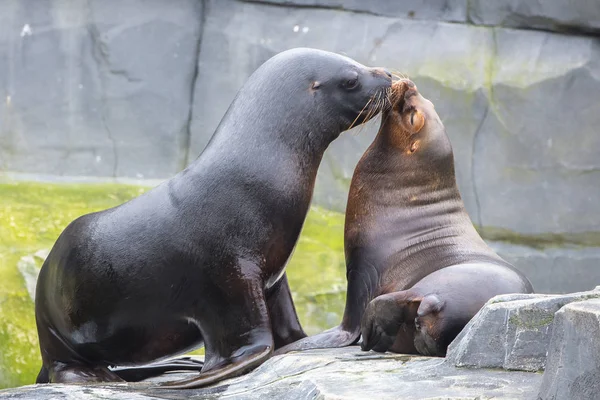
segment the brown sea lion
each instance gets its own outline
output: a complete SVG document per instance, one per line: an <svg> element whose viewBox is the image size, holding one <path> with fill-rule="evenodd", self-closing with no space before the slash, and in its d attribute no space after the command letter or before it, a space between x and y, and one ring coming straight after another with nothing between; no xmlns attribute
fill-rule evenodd
<svg viewBox="0 0 600 400"><path fill-rule="evenodd" d="M380 131L357 165L350 187L345 226L345 246L348 284L346 306L342 323L331 330L306 338L280 349L278 353L301 349L344 346L356 343L362 331L362 349L444 356L448 345L488 299L498 294L534 291L527 278L502 259L484 242L475 229L465 209L456 182L452 149L444 127L431 102L421 96L413 82L402 80L394 83L390 108L383 112Z"/></svg>
<svg viewBox="0 0 600 400"><path fill-rule="evenodd" d="M168 384L171 388L197 388L247 372L270 357L274 349L306 336L297 319L284 270L299 235L310 204L318 166L328 145L353 124L360 123L379 111L373 108L390 88L392 75L380 68L369 68L341 55L313 49L294 49L277 54L255 71L239 92L203 153L189 167L154 189L118 207L77 218L62 232L40 271L35 301L37 326L43 363L37 382L69 383L134 380L165 370L202 369L194 379ZM110 370L111 366L142 365L189 351L204 344L206 351L204 366L187 359L125 370Z"/></svg>

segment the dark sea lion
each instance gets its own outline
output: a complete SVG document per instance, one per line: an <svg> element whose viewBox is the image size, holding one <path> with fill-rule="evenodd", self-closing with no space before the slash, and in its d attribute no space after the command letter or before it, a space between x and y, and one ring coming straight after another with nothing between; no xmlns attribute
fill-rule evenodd
<svg viewBox="0 0 600 400"><path fill-rule="evenodd" d="M262 65L242 87L203 153L189 167L161 185L120 206L77 218L63 231L48 256L39 275L35 305L43 365L37 382L78 382L121 381L121 377L136 377L140 370L110 371L109 366L143 365L205 346L205 362L198 377L170 384L172 388L196 388L244 373L265 361L275 349L306 336L298 322L284 270L298 238L309 207L318 166L328 145L353 124L361 123L378 111L375 106L391 87L391 75L381 68L368 68L348 58L328 52L310 49L295 49L278 54ZM155 372L199 367L182 359L148 368Z"/></svg>
<svg viewBox="0 0 600 400"><path fill-rule="evenodd" d="M345 248L348 284L346 306L342 323L337 327L279 349L278 353L311 348L347 346L359 340L362 320L362 349L369 350L444 355L448 345L487 300L496 295L507 293L531 293L533 289L527 278L498 256L480 237L467 214L456 183L452 149L444 127L431 102L421 96L410 80L394 82L390 108L382 112L380 131L357 165L351 183L345 220Z"/></svg>

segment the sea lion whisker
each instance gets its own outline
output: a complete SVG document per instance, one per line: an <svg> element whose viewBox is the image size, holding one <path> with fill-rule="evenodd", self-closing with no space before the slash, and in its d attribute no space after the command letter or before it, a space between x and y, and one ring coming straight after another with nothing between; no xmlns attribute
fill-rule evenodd
<svg viewBox="0 0 600 400"><path fill-rule="evenodd" d="M379 110L379 94L378 94L376 99L375 100L374 106L370 107L365 118L366 121L371 119Z"/></svg>
<svg viewBox="0 0 600 400"><path fill-rule="evenodd" d="M402 79L410 79L408 75L408 74L402 72L398 70L392 69L389 71L395 76L401 77L399 78Z"/></svg>
<svg viewBox="0 0 600 400"><path fill-rule="evenodd" d="M368 105L372 102L373 98L372 96L363 107L356 117L354 121L353 121L348 129L352 129L354 126L356 122L363 112Z"/></svg>
<svg viewBox="0 0 600 400"><path fill-rule="evenodd" d="M365 121L369 121L373 117L379 112L381 111L381 107L380 102L384 92L385 92L390 88L386 88L385 91L381 91L376 93L370 100L372 106L367 110L367 113L364 119ZM357 136L361 134L365 128L365 124L361 124L355 133L354 131L353 134ZM364 106L363 109L364 111Z"/></svg>
<svg viewBox="0 0 600 400"><path fill-rule="evenodd" d="M387 97L386 97L388 104L388 108L391 108L393 105L392 99L393 97L393 90L390 86L387 91Z"/></svg>

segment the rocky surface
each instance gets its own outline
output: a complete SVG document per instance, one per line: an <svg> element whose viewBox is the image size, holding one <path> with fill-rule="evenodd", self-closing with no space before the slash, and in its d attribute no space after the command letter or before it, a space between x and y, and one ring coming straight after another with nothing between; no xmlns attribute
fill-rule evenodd
<svg viewBox="0 0 600 400"><path fill-rule="evenodd" d="M190 104L197 67L197 56L203 16L202 3L195 0L180 0L175 7L159 0L121 2L117 0L107 0L83 2L23 0L1 2L0 8L0 168L11 171L64 175L126 176L131 177L165 177L183 168L186 164L189 133Z"/></svg>
<svg viewBox="0 0 600 400"><path fill-rule="evenodd" d="M600 300L599 299L568 304L556 313L548 354L547 367L544 373L539 398L543 400L577 399L584 400L596 400L600 393Z"/></svg>
<svg viewBox="0 0 600 400"><path fill-rule="evenodd" d="M591 182L600 178L600 165L597 155L600 150L600 137L591 134L600 123L600 98L593 93L600 90L600 41L591 37L576 37L542 32L494 29L494 55L489 77L488 110L476 139L473 167L476 173L474 178L484 235L491 228L500 228L521 234L540 235L544 233L557 233L570 234L575 242L585 240L584 233L597 230L600 223L600 214L593 212L592 199L600 194L600 188ZM567 103L578 122L561 116Z"/></svg>
<svg viewBox="0 0 600 400"><path fill-rule="evenodd" d="M347 11L393 17L397 17L414 19L435 20L458 22L466 22L468 2L467 0L438 0L416 1L372 0L367 1L359 0L242 0L251 3L265 3L284 6L289 8L296 7L331 9L339 11Z"/></svg>
<svg viewBox="0 0 600 400"><path fill-rule="evenodd" d="M537 249L532 247L496 242L491 242L492 248L505 259L510 262L526 275L533 285L536 293L570 293L591 290L600 283L600 248L595 247L585 248L559 248Z"/></svg>
<svg viewBox="0 0 600 400"><path fill-rule="evenodd" d="M0 391L0 398L13 399L176 399L265 399L400 399L479 399L484 398L507 399L533 399L538 391L541 379L541 374L495 370L478 370L458 369L446 363L440 358L413 357L360 351L358 346L343 349L317 350L274 357L249 374L225 382L213 388L201 390L175 391L149 388L147 384L78 386L60 385L40 385ZM173 374L168 379L177 379L186 376Z"/></svg>
<svg viewBox="0 0 600 400"><path fill-rule="evenodd" d="M469 20L475 24L492 25L499 25L511 27L569 32L600 33L600 3L594 0L556 1L547 1L497 0L491 1L481 0L470 0L469 5Z"/></svg>
<svg viewBox="0 0 600 400"><path fill-rule="evenodd" d="M187 398L210 399L232 398L357 399L373 398L388 399L479 399L483 398L512 399L550 399L595 399L599 389L600 353L600 286L591 291L561 295L517 294L494 297L488 302L450 346L446 359L385 353L363 352L356 346L340 349L318 350L275 356L247 375L225 381L211 388L183 391L174 391L156 387L156 383L187 378L190 373L173 373L148 381L130 384L62 385L33 385L0 391L0 398L15 399L179 399Z"/></svg>
<svg viewBox="0 0 600 400"><path fill-rule="evenodd" d="M545 367L555 313L567 304L600 297L600 285L592 291L561 295L517 294L497 296L491 299L486 305L467 325L448 348L447 359L449 363L458 367L481 368L502 368L508 370L535 371L543 370Z"/></svg>
<svg viewBox="0 0 600 400"><path fill-rule="evenodd" d="M41 267L48 255L50 250L48 249L42 249L32 254L23 256L17 263L17 268L24 281L27 292L32 301L35 301L35 296L37 280Z"/></svg>

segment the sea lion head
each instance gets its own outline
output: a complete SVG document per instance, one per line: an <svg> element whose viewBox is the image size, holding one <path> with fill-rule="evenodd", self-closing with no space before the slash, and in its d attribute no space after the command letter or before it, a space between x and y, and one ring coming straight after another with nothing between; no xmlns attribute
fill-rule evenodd
<svg viewBox="0 0 600 400"><path fill-rule="evenodd" d="M295 145L299 148L317 148L322 150L343 131L367 121L381 111L388 102L387 98L391 88L391 74L382 68L370 68L342 55L321 50L305 48L296 48L279 53L268 60L251 76L240 91L229 112L236 115L231 115L231 121L245 121L247 125L253 125L253 131L263 131L275 138Z"/></svg>
<svg viewBox="0 0 600 400"><path fill-rule="evenodd" d="M384 139L386 146L391 146L402 154L401 161L425 166L429 169L446 168L453 164L453 157L452 148L444 126L431 101L423 97L413 82L407 79L403 79L393 82L390 98L391 105L382 112L382 121L379 135Z"/></svg>
<svg viewBox="0 0 600 400"><path fill-rule="evenodd" d="M369 120L376 115L389 104L389 96L391 92L391 73L382 68L365 66L347 57L338 54L323 52L316 52L309 57L315 59L314 69L310 72L309 93L319 107L325 106L330 109L329 115L331 123L336 120L334 124L338 126L340 132L344 131Z"/></svg>

